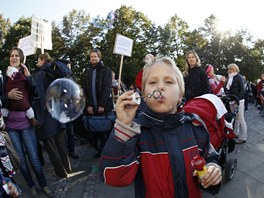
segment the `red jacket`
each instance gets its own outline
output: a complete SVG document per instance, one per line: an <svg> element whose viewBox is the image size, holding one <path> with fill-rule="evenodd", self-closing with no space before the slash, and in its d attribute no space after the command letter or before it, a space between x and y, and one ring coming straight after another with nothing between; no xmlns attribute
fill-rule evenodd
<svg viewBox="0 0 264 198"><path fill-rule="evenodd" d="M263 80L259 81L259 83L257 85L257 95L259 95L260 94L263 87L264 80Z"/></svg>
<svg viewBox="0 0 264 198"><path fill-rule="evenodd" d="M194 126L187 117L179 114L171 115L159 115L151 113L147 116L143 112L136 121L141 125L141 134L136 136L125 142L118 141L113 132L105 145L101 158L100 165L101 180L110 185L119 187L129 185L135 180L135 193L136 197L151 197L160 198L158 197L171 198L176 197L181 198L185 197L192 198L200 198L201 194L197 177L192 176L194 170L190 162L194 157L199 155L205 158L207 162L212 161L217 155L215 152L211 153L210 146L209 135L202 126Z"/></svg>
<svg viewBox="0 0 264 198"><path fill-rule="evenodd" d="M140 70L136 77L136 82L135 80L136 86L140 91L142 91L142 80L143 70L144 69Z"/></svg>

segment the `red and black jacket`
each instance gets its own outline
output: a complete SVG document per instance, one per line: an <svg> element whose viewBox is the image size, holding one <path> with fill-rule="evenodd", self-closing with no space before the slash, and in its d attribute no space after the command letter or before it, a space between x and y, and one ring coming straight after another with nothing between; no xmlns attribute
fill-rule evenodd
<svg viewBox="0 0 264 198"><path fill-rule="evenodd" d="M110 185L119 187L129 185L135 180L135 193L136 197L162 197L166 198L175 197L189 197L196 198L201 197L200 187L197 177L192 176L194 170L190 162L194 157L199 155L205 158L207 162L214 162L217 157L217 153L210 146L209 135L202 125L197 126L197 120L193 120L190 116L187 116L182 113L171 115L162 115L154 113L148 109L144 113L140 113L138 117L135 121L141 125L141 134L137 135L126 142L121 142L115 138L114 133L111 134L107 143L104 148L101 159L100 166L101 179L106 183Z"/></svg>

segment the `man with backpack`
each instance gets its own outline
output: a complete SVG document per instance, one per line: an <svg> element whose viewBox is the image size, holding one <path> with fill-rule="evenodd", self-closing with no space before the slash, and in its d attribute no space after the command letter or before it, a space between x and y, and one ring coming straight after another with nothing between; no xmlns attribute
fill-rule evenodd
<svg viewBox="0 0 264 198"><path fill-rule="evenodd" d="M84 112L84 114L92 115L96 116L105 115L109 112L112 112L113 108L112 89L112 72L110 68L105 65L101 60L102 59L102 55L100 51L96 49L92 49L90 53L90 64L85 75L83 82L83 90L86 97L86 106ZM100 157L103 148L106 142L108 136L107 133L102 132L98 133L94 133L93 136L92 144L98 152L94 156L95 158Z"/></svg>
<svg viewBox="0 0 264 198"><path fill-rule="evenodd" d="M35 111L36 117L41 125L37 133L38 138L42 141L49 156L51 162L53 166L55 174L59 177L66 178L72 171L67 149L65 138L65 134L66 126L55 119L51 116L46 107L46 92L48 87L50 83L54 81L56 78L63 77L63 72L59 70L64 68L66 72L68 71L66 65L59 61L54 61L51 63L49 53L45 53L39 55L37 67L37 71L34 77L39 88L40 92L40 100L35 103L33 107Z"/></svg>

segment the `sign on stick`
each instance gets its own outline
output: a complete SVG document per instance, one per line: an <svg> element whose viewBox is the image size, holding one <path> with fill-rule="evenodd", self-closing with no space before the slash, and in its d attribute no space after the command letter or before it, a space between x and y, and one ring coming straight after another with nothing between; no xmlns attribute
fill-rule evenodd
<svg viewBox="0 0 264 198"><path fill-rule="evenodd" d="M19 40L18 47L19 48L23 51L25 57L26 56L32 55L36 53L36 48L34 44L34 40L33 42L31 35L30 35L26 37L24 37Z"/></svg>
<svg viewBox="0 0 264 198"><path fill-rule="evenodd" d="M43 49L52 50L52 25L42 20L35 18L37 17L32 17L31 31L31 35L36 47L39 48Z"/></svg>
<svg viewBox="0 0 264 198"><path fill-rule="evenodd" d="M131 57L133 44L133 40L129 38L119 34L117 34L116 37L115 44L113 52L114 53L121 55L123 55Z"/></svg>

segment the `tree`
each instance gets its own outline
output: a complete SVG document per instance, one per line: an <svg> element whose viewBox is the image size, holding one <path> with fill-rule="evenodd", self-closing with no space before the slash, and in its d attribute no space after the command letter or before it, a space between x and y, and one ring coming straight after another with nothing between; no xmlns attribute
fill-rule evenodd
<svg viewBox="0 0 264 198"><path fill-rule="evenodd" d="M143 61L145 54L150 53L154 55L169 56L175 60L178 66L182 69L185 63L185 54L190 50L195 50L201 58L203 65L211 64L215 67L216 73L226 75L226 66L231 63L237 63L240 68L242 74L246 75L248 79L253 80L259 77L259 73L264 72L264 41L260 39L256 41L252 41L252 36L248 33L246 29L239 30L234 34L229 31L220 31L218 28L218 20L213 14L204 20L204 25L193 30L189 30L188 24L176 15L171 17L164 27L158 26L150 20L143 13L138 11L131 7L123 6L113 12L109 12L106 17L98 16L92 19L89 14L82 11L72 10L69 14L64 16L62 22L57 24L52 21L52 34L53 50L44 50L50 53L51 57L55 59L60 58L69 59L72 64L72 68L78 82L80 82L81 77L89 62L89 53L92 48L98 48L103 54L103 62L107 65L118 75L121 55L113 54L113 50L117 33L133 39L133 49L131 57L124 57L122 77L124 81L129 85L134 83L136 75L144 64ZM9 19L5 19L0 14L0 58L2 70L9 64L9 53L13 46L17 46L19 39L31 34L31 18L21 18L11 26ZM35 55L28 56L26 62L32 70L35 66L40 48Z"/></svg>
<svg viewBox="0 0 264 198"><path fill-rule="evenodd" d="M9 64L9 56L10 50L18 45L19 39L20 39L26 36L30 35L31 29L31 20L32 19L28 18L21 17L16 23L9 28L8 29L8 34L6 34L5 38L3 41L1 53L2 53L1 58L2 56L3 63L1 66L1 70L4 70Z"/></svg>
<svg viewBox="0 0 264 198"><path fill-rule="evenodd" d="M153 49L151 48L151 44L156 42L156 40L151 38L149 30L151 29L152 32L157 34L156 28L148 18L142 13L135 10L132 7L122 6L115 11L115 19L113 24L113 28L107 29L105 34L101 42L97 43L98 47L104 52L104 62L108 64L116 74L118 76L119 71L120 59L120 55L113 54L114 47L116 35L117 33L125 36L133 40L133 48L131 57L124 57L122 75L124 82L129 85L134 84L136 75L139 70L142 69L143 63L143 58L146 53L153 52Z"/></svg>
<svg viewBox="0 0 264 198"><path fill-rule="evenodd" d="M1 67L0 69L4 69L2 67L7 63L4 63L5 53L4 55L2 48L3 50L3 45L5 44L6 40L6 38L10 30L11 24L10 20L8 19L4 19L2 14L0 14L0 47L1 51L0 56L0 63Z"/></svg>
<svg viewBox="0 0 264 198"><path fill-rule="evenodd" d="M189 27L188 24L176 15L174 15L174 16L170 18L168 22L161 31L160 35L160 51L159 53L163 56L169 56L174 59L179 57L183 55L184 53L184 49L186 49L186 45L185 41L188 35L188 31Z"/></svg>

